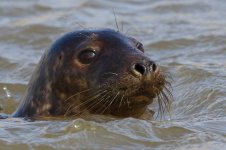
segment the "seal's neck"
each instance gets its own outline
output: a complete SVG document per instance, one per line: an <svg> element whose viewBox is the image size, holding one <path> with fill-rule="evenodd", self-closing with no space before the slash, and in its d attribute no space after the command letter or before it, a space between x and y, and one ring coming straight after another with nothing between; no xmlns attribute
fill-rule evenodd
<svg viewBox="0 0 226 150"><path fill-rule="evenodd" d="M14 112L13 116L16 117L27 117L39 115L45 115L45 116L50 114L51 109L54 110L53 99L54 99L54 104L58 105L57 104L57 98L54 98L52 93L51 81L48 72L48 68L45 67L45 61L46 63L45 54L34 72L28 85L28 87L24 96L19 105L18 109Z"/></svg>

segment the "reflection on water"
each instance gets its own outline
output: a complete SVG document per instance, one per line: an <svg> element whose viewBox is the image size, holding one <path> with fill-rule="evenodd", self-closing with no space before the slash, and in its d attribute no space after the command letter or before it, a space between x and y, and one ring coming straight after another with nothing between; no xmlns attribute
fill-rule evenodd
<svg viewBox="0 0 226 150"><path fill-rule="evenodd" d="M51 0L25 1L2 0L0 4L0 84L0 113L12 113L16 108L29 80L30 76L44 51L58 37L64 33L78 29L103 27L116 28L113 12L116 12L116 16L120 30L125 34L134 36L144 44L147 55L158 62L165 69L172 74L174 80L172 84L174 97L171 121L140 120L129 118L119 120L100 117L95 121L86 121L82 119L68 120L37 121L33 122L15 118L0 120L0 149L101 149L151 149L221 149L226 146L226 30L225 12L226 2L222 0L214 1L209 0L159 1L155 0L151 1L146 0L138 1L103 1L99 0L91 1L76 1L68 0L55 2Z"/></svg>

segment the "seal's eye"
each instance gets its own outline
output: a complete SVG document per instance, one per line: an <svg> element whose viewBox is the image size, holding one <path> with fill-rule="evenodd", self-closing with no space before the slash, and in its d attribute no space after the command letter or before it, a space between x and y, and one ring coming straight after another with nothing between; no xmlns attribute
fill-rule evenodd
<svg viewBox="0 0 226 150"><path fill-rule="evenodd" d="M84 64L89 64L95 59L96 55L96 53L94 49L93 49L87 48L89 49L86 49L80 52L79 57L80 62Z"/></svg>

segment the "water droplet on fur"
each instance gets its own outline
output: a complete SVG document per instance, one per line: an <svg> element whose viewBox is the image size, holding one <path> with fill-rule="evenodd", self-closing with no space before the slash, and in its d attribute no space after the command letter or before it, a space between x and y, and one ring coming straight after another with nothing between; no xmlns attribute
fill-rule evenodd
<svg viewBox="0 0 226 150"><path fill-rule="evenodd" d="M4 90L7 97L8 98L12 97L11 96L11 92L6 88L8 87L4 86L3 89Z"/></svg>

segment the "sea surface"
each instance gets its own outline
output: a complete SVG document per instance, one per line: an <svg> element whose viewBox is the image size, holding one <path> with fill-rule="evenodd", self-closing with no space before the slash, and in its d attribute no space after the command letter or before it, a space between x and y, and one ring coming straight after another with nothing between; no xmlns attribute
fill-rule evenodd
<svg viewBox="0 0 226 150"><path fill-rule="evenodd" d="M147 55L172 75L173 100L170 118L166 113L165 119L142 120L131 118L120 119L100 117L99 121L79 119L68 120L60 119L53 120L31 121L20 118L12 118L0 120L0 150L15 150L49 150L54 149L67 150L71 149L94 150L104 149L147 150L151 149L156 150L221 150L226 149L226 0L220 0L113 0L77 0L0 0L0 113L10 114L17 108L20 99L23 95L28 84L31 75L45 50L59 37L67 32L87 28L107 28L118 29L125 34L134 37L143 43Z"/></svg>

